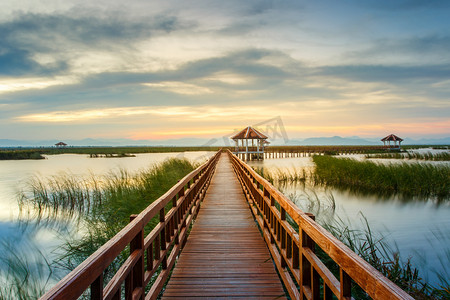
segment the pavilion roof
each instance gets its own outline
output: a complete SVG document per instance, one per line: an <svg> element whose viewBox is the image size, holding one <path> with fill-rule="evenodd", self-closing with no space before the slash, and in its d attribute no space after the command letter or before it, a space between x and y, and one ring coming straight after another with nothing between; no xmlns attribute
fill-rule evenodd
<svg viewBox="0 0 450 300"><path fill-rule="evenodd" d="M59 142L54 145L58 146L67 146L67 144L63 142Z"/></svg>
<svg viewBox="0 0 450 300"><path fill-rule="evenodd" d="M232 137L230 138L234 140L239 139L265 139L269 138L257 130L249 126L248 127L244 129Z"/></svg>
<svg viewBox="0 0 450 300"><path fill-rule="evenodd" d="M380 140L384 142L385 141L401 141L399 142L403 141L403 139L393 134L391 134L387 136Z"/></svg>

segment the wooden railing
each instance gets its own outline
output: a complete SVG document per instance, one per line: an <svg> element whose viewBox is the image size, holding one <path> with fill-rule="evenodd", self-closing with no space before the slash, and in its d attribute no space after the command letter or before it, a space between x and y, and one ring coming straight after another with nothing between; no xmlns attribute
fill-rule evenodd
<svg viewBox="0 0 450 300"><path fill-rule="evenodd" d="M315 222L312 215L305 213L245 163L228 151L234 168L255 217L258 222L281 278L289 294L292 299L332 299L333 294L339 299L351 299L351 291L352 281L358 285L371 297L375 299L414 299L406 293ZM340 272L338 278L328 269L315 253L316 246L321 248L339 267ZM299 226L297 231L288 221L288 216Z"/></svg>
<svg viewBox="0 0 450 300"><path fill-rule="evenodd" d="M41 299L76 299L84 293L90 294L91 299L121 299L124 295L126 299L156 299L169 275L179 253L186 240L187 232L192 221L200 208L200 204L205 194L220 154L220 150L207 162L183 178L167 192L138 215L131 216L131 222L111 239L45 294ZM104 270L129 246L129 256L105 286L103 277ZM144 237L144 228L152 219L159 215L159 222L148 235ZM166 212L168 206L172 207Z"/></svg>

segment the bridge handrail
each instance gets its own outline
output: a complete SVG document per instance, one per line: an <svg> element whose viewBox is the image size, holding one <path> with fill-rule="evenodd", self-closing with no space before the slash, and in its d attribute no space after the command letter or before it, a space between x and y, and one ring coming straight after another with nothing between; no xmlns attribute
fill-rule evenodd
<svg viewBox="0 0 450 300"><path fill-rule="evenodd" d="M235 155L228 151L235 171L241 184L254 215L258 222L283 282L292 299L319 299L321 291L324 299L332 299L332 293L339 299L351 299L351 290L352 280L357 284L371 297L375 299L414 299L355 253L316 222L313 216L302 211L289 199L280 192L271 184ZM321 248L339 267L340 271L339 278L336 278L315 253L315 245ZM298 226L298 232L287 220L287 214ZM320 286L320 277L323 281L322 288Z"/></svg>
<svg viewBox="0 0 450 300"><path fill-rule="evenodd" d="M168 277L178 255L186 240L187 231L193 219L198 212L200 203L204 196L212 176L221 151L219 151L205 163L187 175L162 196L156 200L138 215L130 216L130 223L47 292L39 299L76 299L90 288L91 299L121 299L122 291L122 285L125 284L125 299L156 299ZM129 244L130 255L105 287L103 273L108 267ZM159 214L159 222L148 235L144 237L144 227ZM145 296L145 289L150 282L151 286L149 292ZM166 213L166 208L172 200L172 207Z"/></svg>

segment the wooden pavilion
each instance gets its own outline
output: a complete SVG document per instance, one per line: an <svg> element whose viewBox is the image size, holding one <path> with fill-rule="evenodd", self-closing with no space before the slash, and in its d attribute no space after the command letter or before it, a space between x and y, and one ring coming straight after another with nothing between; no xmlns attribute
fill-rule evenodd
<svg viewBox="0 0 450 300"><path fill-rule="evenodd" d="M393 134L391 134L380 140L383 142L385 148L389 150L400 150L400 146L403 139ZM390 143L393 142L393 144Z"/></svg>
<svg viewBox="0 0 450 300"><path fill-rule="evenodd" d="M232 137L231 138L235 143L235 149L234 153L240 158L244 160L264 160L264 149L267 142L268 137L263 134L254 128L249 126Z"/></svg>
<svg viewBox="0 0 450 300"><path fill-rule="evenodd" d="M58 148L63 148L67 146L67 144L63 142L59 142L54 145Z"/></svg>

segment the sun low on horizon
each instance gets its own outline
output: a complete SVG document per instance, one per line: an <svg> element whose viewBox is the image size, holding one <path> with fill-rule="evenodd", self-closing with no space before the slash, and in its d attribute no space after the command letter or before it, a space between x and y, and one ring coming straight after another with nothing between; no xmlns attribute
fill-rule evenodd
<svg viewBox="0 0 450 300"><path fill-rule="evenodd" d="M91 138L108 139L157 140L192 138L221 138L249 125L263 124L274 118L280 118L290 139L326 136L358 136L364 138L382 137L393 132L403 137L414 138L445 138L450 136L450 20L450 3L443 1L420 1L400 0L381 2L341 1L142 1L51 1L7 1L0 2L0 139L22 140L79 139Z"/></svg>

